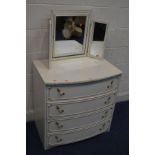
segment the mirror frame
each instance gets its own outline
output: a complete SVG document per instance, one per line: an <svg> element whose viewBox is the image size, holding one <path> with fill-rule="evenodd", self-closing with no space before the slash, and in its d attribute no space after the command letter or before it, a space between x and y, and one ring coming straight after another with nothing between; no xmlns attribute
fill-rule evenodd
<svg viewBox="0 0 155 155"><path fill-rule="evenodd" d="M49 61L55 60L66 59L76 57L86 56L87 54L87 44L86 46L88 39L89 26L90 10L53 10L51 14L51 16L49 20L49 58L50 56ZM58 57L55 56L55 41L56 25L56 17L58 17L59 16L86 16L86 22L84 36L82 51L83 51L81 55L81 53L77 55L60 56Z"/></svg>
<svg viewBox="0 0 155 155"><path fill-rule="evenodd" d="M109 24L109 23L97 20L93 20L91 17L90 21L91 19L90 23L90 27L89 34L90 34L88 44L88 49L87 53L88 51L87 56L88 56L92 58L101 59L105 58L104 57L104 52L105 48L103 49L103 53L102 57L98 57L94 56L91 55L90 50L93 40L94 30L95 26L94 28L95 23L107 24L106 25L106 27L104 39L104 46L105 44L105 43L107 35Z"/></svg>

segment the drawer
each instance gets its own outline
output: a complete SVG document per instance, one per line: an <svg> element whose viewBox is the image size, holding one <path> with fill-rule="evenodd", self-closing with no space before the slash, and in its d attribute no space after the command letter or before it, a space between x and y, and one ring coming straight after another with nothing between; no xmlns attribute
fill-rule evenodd
<svg viewBox="0 0 155 155"><path fill-rule="evenodd" d="M58 145L70 143L75 142L89 138L90 138L97 135L109 130L111 121L107 121L105 122L101 122L97 124L93 124L93 125L86 127L88 128L83 128L75 130L73 130L65 132L61 132L53 133L48 135L48 142L49 146L52 145L52 146L54 145Z"/></svg>
<svg viewBox="0 0 155 155"><path fill-rule="evenodd" d="M48 100L52 101L57 100L65 99L78 98L90 96L98 94L115 89L118 87L118 81L119 81L118 77L114 77L116 78L113 78L102 81L80 84L69 85L53 86L50 87L49 85L47 88L47 94Z"/></svg>
<svg viewBox="0 0 155 155"><path fill-rule="evenodd" d="M75 100L67 102L48 103L48 117L62 116L64 117L69 115L80 114L84 113L85 112L90 112L96 110L102 109L104 107L108 106L112 104L114 104L115 98L115 93L110 93L105 96L101 95L95 96L97 97L92 97L82 100L83 99Z"/></svg>
<svg viewBox="0 0 155 155"><path fill-rule="evenodd" d="M112 105L108 107L103 110L103 109L95 111L89 113L85 113L82 115L75 116L64 118L61 119L60 117L52 118L52 119L48 121L48 130L49 132L53 132L55 130L69 130L77 128L81 128L85 126L88 126L89 124L105 120L112 118L113 110L114 110L114 106Z"/></svg>

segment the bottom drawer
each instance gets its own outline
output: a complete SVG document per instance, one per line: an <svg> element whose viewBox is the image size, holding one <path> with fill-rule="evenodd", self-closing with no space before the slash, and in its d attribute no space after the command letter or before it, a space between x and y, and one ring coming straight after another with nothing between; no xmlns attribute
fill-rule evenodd
<svg viewBox="0 0 155 155"><path fill-rule="evenodd" d="M79 129L66 132L58 133L53 133L48 136L48 145L50 146L54 146L59 145L66 144L70 143L75 142L89 138L90 138L97 135L109 130L111 122L111 120L107 120L109 121L102 122L95 124L92 125L86 128Z"/></svg>

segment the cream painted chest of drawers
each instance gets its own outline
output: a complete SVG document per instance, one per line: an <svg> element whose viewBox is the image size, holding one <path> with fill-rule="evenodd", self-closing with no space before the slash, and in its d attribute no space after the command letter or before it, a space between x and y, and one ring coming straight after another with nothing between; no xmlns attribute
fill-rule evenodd
<svg viewBox="0 0 155 155"><path fill-rule="evenodd" d="M55 61L52 62L52 70L48 70L48 60L35 60L33 63L33 99L35 115L35 122L41 139L45 150L55 146L60 145L71 143L86 139L108 131L110 131L110 127L113 115L119 82L120 77L122 72L104 59L103 61L87 57L81 58L75 58L67 60Z"/></svg>

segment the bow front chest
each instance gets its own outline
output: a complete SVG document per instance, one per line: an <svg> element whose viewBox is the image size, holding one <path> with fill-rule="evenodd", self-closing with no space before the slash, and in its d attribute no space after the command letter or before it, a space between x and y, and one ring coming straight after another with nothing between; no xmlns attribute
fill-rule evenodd
<svg viewBox="0 0 155 155"><path fill-rule="evenodd" d="M120 76L121 76L122 72L114 66L104 59L102 61L87 57L81 58L76 58L68 60L54 61L51 63L53 69L51 70L48 69L48 60L35 60L33 63L33 99L35 115L35 122L42 142L44 146L44 149L48 149L54 146L66 144L75 142L90 138L99 134L110 131L110 127L113 116L115 105L115 101L117 94Z"/></svg>

